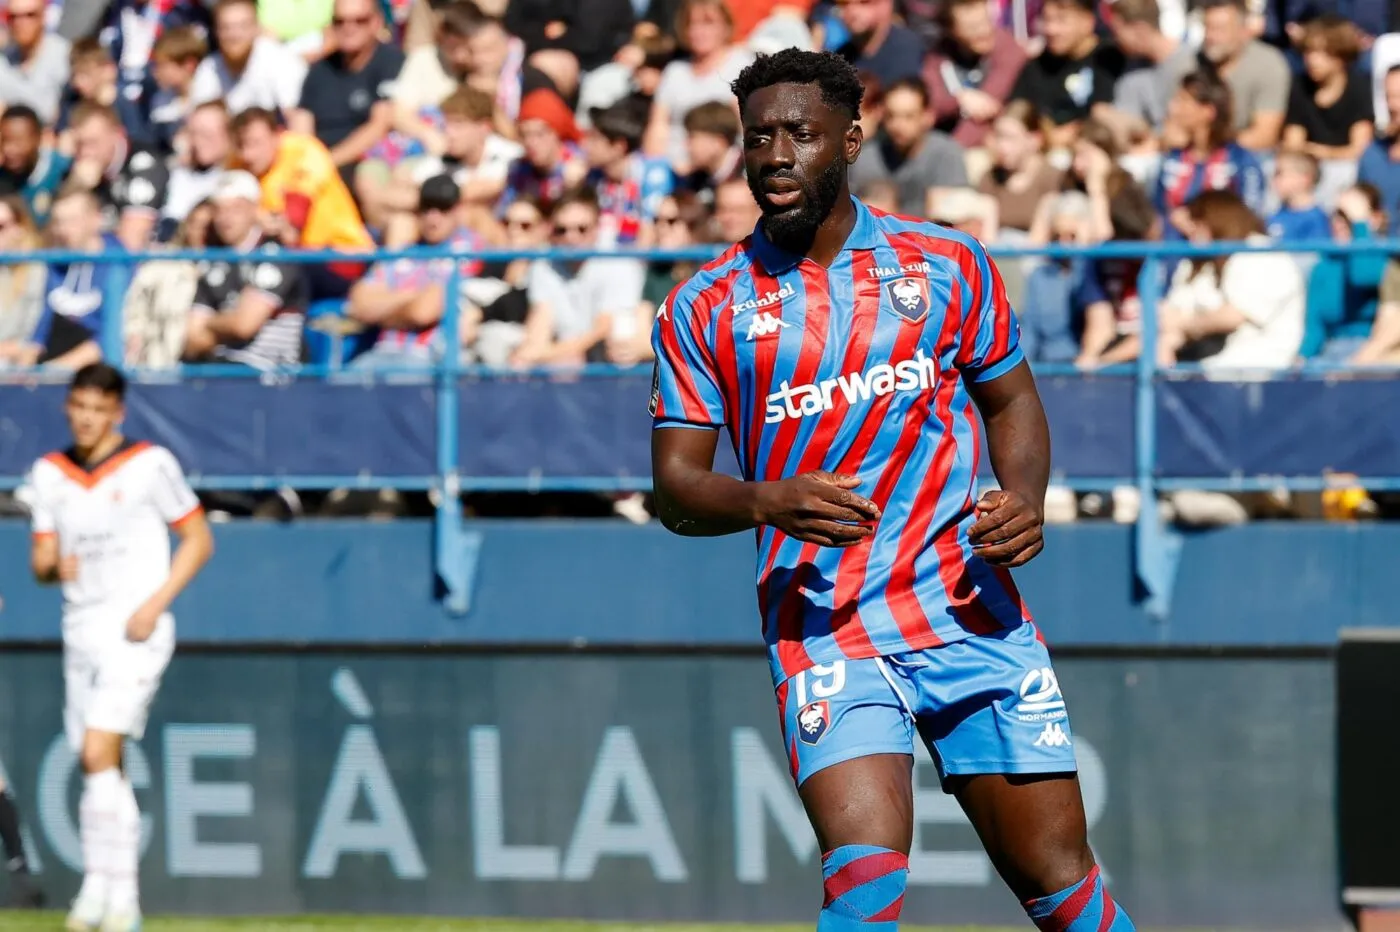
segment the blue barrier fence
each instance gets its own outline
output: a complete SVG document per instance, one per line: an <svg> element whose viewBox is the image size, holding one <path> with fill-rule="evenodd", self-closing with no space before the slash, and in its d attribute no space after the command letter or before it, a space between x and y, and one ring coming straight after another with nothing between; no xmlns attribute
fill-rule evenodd
<svg viewBox="0 0 1400 932"><path fill-rule="evenodd" d="M202 488L379 487L438 490L437 567L452 611L465 611L472 537L463 531L456 498L462 490L624 490L649 488L648 429L644 408L650 376L645 370L592 366L567 371L507 372L465 366L454 351L429 369L369 374L343 371L339 359L262 376L244 367L201 365L158 370L131 369L130 431L172 447ZM1358 370L1312 363L1292 370L1204 376L1197 368L1157 369L1156 312L1164 267L1180 259L1278 250L1245 244L1111 243L1098 246L993 249L994 258L1142 258L1142 350L1137 363L1084 374L1064 365L1036 367L1055 437L1055 481L1081 489L1133 484L1147 503L1162 491L1184 488L1228 490L1324 488L1330 471L1353 474L1352 483L1375 489L1400 489L1400 420L1384 414L1400 407L1400 382L1395 370ZM31 459L63 442L60 373L0 373L0 487L13 486ZM1152 613L1166 614L1180 541L1148 506L1141 510L1135 533L1137 573ZM31 262L132 264L150 259L196 261L254 259L258 254L203 250L143 254L46 251L6 258ZM107 359L123 358L122 298L128 276L110 276L100 341ZM1333 254L1400 253L1400 241L1290 243L1288 251ZM579 260L613 251L482 250L483 261L525 258ZM442 247L354 254L359 261L458 259ZM709 260L716 248L637 252L639 259ZM347 258L342 252L276 252L276 262L323 263ZM459 306L450 300L441 325L443 346L459 346ZM445 293L460 294L460 272L453 262Z"/></svg>

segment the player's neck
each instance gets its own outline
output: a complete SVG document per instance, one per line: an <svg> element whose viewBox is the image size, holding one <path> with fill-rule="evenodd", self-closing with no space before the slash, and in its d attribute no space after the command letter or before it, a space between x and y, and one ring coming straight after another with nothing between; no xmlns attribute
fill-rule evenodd
<svg viewBox="0 0 1400 932"><path fill-rule="evenodd" d="M123 442L123 436L117 432L112 432L105 435L95 443L87 447L75 445L74 450L80 465L84 465L99 462L112 454Z"/></svg>
<svg viewBox="0 0 1400 932"><path fill-rule="evenodd" d="M817 229L810 246L805 252L806 257L825 268L830 266L840 254L856 223L856 213L850 196L844 186L831 211Z"/></svg>

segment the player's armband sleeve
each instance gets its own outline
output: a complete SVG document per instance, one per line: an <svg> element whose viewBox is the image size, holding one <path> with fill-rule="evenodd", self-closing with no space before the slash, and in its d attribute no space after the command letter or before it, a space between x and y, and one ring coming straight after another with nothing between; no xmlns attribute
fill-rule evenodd
<svg viewBox="0 0 1400 932"><path fill-rule="evenodd" d="M162 519L169 525L176 525L201 511L201 505L174 456L164 449L159 449L153 454L159 458L156 465L152 498L156 508Z"/></svg>
<svg viewBox="0 0 1400 932"><path fill-rule="evenodd" d="M672 292L657 312L652 341L656 358L650 407L655 426L689 426L716 427L725 423L724 397L712 350L706 336L705 322L694 315L689 301L682 296L684 285Z"/></svg>
<svg viewBox="0 0 1400 932"><path fill-rule="evenodd" d="M1008 372L1024 360L1024 355L1019 344L1019 325L1010 306L1000 274L982 246L974 241L971 248L970 266L964 265L964 272L973 305L970 314L964 321L959 337L960 344L956 359L957 366L972 381L990 381Z"/></svg>

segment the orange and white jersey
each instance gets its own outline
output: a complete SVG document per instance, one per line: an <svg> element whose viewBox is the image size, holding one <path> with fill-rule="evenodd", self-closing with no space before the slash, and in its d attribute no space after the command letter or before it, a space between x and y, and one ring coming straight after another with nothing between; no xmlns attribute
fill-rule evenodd
<svg viewBox="0 0 1400 932"><path fill-rule="evenodd" d="M34 463L21 496L31 510L33 534L57 536L61 556L77 555L78 578L63 584L65 637L73 626L97 623L112 631L92 634L119 637L126 619L168 579L171 559L170 528L198 514L202 508L173 455L165 448L147 443L127 441L107 458L96 464L80 465L70 451L51 453Z"/></svg>

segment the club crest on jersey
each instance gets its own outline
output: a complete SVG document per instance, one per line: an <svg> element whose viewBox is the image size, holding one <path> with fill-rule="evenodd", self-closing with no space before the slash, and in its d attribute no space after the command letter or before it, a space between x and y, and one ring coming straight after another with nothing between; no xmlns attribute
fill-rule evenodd
<svg viewBox="0 0 1400 932"><path fill-rule="evenodd" d="M801 709L798 714L798 727L799 737L802 742L809 745L816 745L826 732L830 724L829 704L826 700L812 702Z"/></svg>
<svg viewBox="0 0 1400 932"><path fill-rule="evenodd" d="M902 277L885 282L885 287L890 299L891 305L897 313L911 323L920 322L928 315L931 303L929 284L926 279L910 277Z"/></svg>

